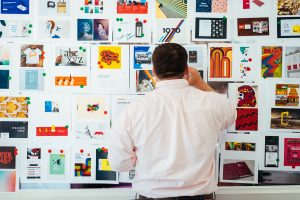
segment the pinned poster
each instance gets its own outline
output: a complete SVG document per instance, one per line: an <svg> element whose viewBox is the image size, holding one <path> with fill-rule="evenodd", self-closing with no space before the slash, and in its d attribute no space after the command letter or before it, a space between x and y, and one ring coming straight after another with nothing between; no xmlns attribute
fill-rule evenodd
<svg viewBox="0 0 300 200"><path fill-rule="evenodd" d="M260 120L259 113L259 105L261 104L259 96L259 88L258 84L249 84L245 83L243 84L229 84L229 90L228 95L231 102L235 102L235 103L237 110L237 117L235 123L227 130L230 132L254 132L259 130L259 118Z"/></svg>
<svg viewBox="0 0 300 200"><path fill-rule="evenodd" d="M60 95L56 94L55 96L51 95L42 95L31 95L31 103L33 106L30 112L31 116L39 116L39 119L30 119L31 126L30 133L33 134L32 137L43 139L49 141L50 138L55 138L55 140L61 139L65 141L67 136L68 137L71 133L71 96L67 95Z"/></svg>
<svg viewBox="0 0 300 200"><path fill-rule="evenodd" d="M0 123L0 138L1 140L10 139L19 139L28 138L28 121L11 121L1 120Z"/></svg>
<svg viewBox="0 0 300 200"><path fill-rule="evenodd" d="M90 91L90 69L88 68L83 68L85 69L79 68L71 68L73 69L67 68L56 70L54 66L53 68L51 68L47 69L47 76L45 77L46 89L47 91L51 91L57 93L69 93L67 94L74 93L86 93Z"/></svg>
<svg viewBox="0 0 300 200"><path fill-rule="evenodd" d="M27 20L19 19L21 20L9 19L3 19L1 20L0 21L0 40L7 41L24 41L24 37L26 39L32 39L34 36L34 25L33 27L34 22L31 20Z"/></svg>
<svg viewBox="0 0 300 200"><path fill-rule="evenodd" d="M233 48L231 44L212 44L210 45L209 46L209 52L210 62L208 72L209 75L208 80L211 81L229 81L233 79L232 62L233 56L232 58L233 51L232 53Z"/></svg>
<svg viewBox="0 0 300 200"><path fill-rule="evenodd" d="M154 90L156 85L156 79L152 71L153 68L152 63L152 54L156 46L152 45L136 45L131 47L131 51L130 58L131 59L130 74L131 79L130 80L130 89L131 93L135 94L136 93L145 93Z"/></svg>
<svg viewBox="0 0 300 200"><path fill-rule="evenodd" d="M55 69L60 69L66 67L76 68L79 67L84 67L86 70L90 64L90 46L85 44L86 45L81 45L67 44L61 45L57 44L52 47L55 52L55 56L51 58L51 66L53 66L58 67Z"/></svg>
<svg viewBox="0 0 300 200"><path fill-rule="evenodd" d="M115 171L113 171L109 163L108 157L108 153L109 151L107 148L103 147L101 148L96 149L96 173L95 171L96 177L96 181L99 181L105 183L113 183L117 184L118 182L118 173Z"/></svg>
<svg viewBox="0 0 300 200"><path fill-rule="evenodd" d="M251 82L257 80L258 81L260 68L259 67L259 55L257 52L257 45L253 44L241 43L243 44L234 44L233 47L233 58L235 58L233 61L233 75L235 80L240 81Z"/></svg>
<svg viewBox="0 0 300 200"><path fill-rule="evenodd" d="M56 0L52 1L44 0L40 0L39 2L38 0L39 15L42 16L69 16L71 11L71 4L70 0Z"/></svg>
<svg viewBox="0 0 300 200"><path fill-rule="evenodd" d="M27 97L18 97L10 96L0 96L0 118L28 118L28 110L29 98Z"/></svg>
<svg viewBox="0 0 300 200"><path fill-rule="evenodd" d="M266 78L282 78L283 69L282 65L283 51L283 47L281 46L262 46L261 53L261 77Z"/></svg>
<svg viewBox="0 0 300 200"><path fill-rule="evenodd" d="M26 14L28 15L30 11L31 5L32 7L32 2L29 0L15 1L17 0L1 0L1 14L10 14L18 15L22 14L26 15Z"/></svg>
<svg viewBox="0 0 300 200"><path fill-rule="evenodd" d="M116 8L116 3L115 1L95 0L89 0L91 1L83 0L77 0L79 1L72 2L72 11L76 13L79 16L85 17L94 18L111 15L112 13L116 13L114 11Z"/></svg>
<svg viewBox="0 0 300 200"><path fill-rule="evenodd" d="M73 126L73 132L76 139L83 141L89 141L100 140L105 141L110 130L110 100L109 96L95 96L89 95L87 96L73 96L73 116L72 120Z"/></svg>
<svg viewBox="0 0 300 200"><path fill-rule="evenodd" d="M71 26L71 21L69 20L60 19L46 18L43 17L43 18L38 21L38 27L40 31L38 35L38 40L45 41L50 41L59 40L57 41L64 40L71 40L71 30L70 32Z"/></svg>
<svg viewBox="0 0 300 200"><path fill-rule="evenodd" d="M94 181L93 177L95 177L94 168L94 158L95 160L93 149L92 147L82 146L74 146L72 147L71 160L71 183L90 183Z"/></svg>
<svg viewBox="0 0 300 200"><path fill-rule="evenodd" d="M153 41L155 43L174 43L185 44L189 43L189 33L188 29L189 25L187 19L179 19L173 18L171 19L156 19L154 28Z"/></svg>
<svg viewBox="0 0 300 200"><path fill-rule="evenodd" d="M99 46L94 44L91 49L92 55L92 66L91 70L92 78L91 76L92 86L92 93L97 94L101 93L104 94L117 94L117 93L121 94L129 92L129 47L124 45L118 45L114 46L104 45Z"/></svg>
<svg viewBox="0 0 300 200"><path fill-rule="evenodd" d="M220 178L220 182L241 183L258 183L258 153L260 149L260 144L258 141L258 135L236 134L223 134L221 140L221 157Z"/></svg>
<svg viewBox="0 0 300 200"><path fill-rule="evenodd" d="M284 54L284 68L283 72L285 72L284 75L284 77L289 78L300 78L300 67L298 59L300 58L300 47L292 46L286 46L284 49L285 53Z"/></svg>
<svg viewBox="0 0 300 200"><path fill-rule="evenodd" d="M106 18L88 19L84 19L80 18L82 19L77 19L77 40L80 41L97 41L108 42L112 40L112 27L111 20Z"/></svg>
<svg viewBox="0 0 300 200"><path fill-rule="evenodd" d="M0 192L16 192L17 188L17 169L16 171L17 165L16 159L17 154L17 150L15 146L0 146Z"/></svg>
<svg viewBox="0 0 300 200"><path fill-rule="evenodd" d="M151 26L152 28L151 19L147 16L145 16L141 15L137 17L131 16L127 16L119 15L113 20L115 20L114 25L114 35L113 40L117 42L128 43L151 43Z"/></svg>
<svg viewBox="0 0 300 200"><path fill-rule="evenodd" d="M68 149L64 148L60 148L52 146L47 146L48 150L47 155L46 153L47 167L47 172L48 178L47 182L69 182L68 177L69 179L69 174L70 162L69 153Z"/></svg>

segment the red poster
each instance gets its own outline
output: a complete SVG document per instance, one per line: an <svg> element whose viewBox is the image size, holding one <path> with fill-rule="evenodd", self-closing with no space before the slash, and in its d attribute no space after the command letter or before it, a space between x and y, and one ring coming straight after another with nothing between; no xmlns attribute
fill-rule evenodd
<svg viewBox="0 0 300 200"><path fill-rule="evenodd" d="M36 136L68 136L68 128L64 127L56 127L52 126L54 127L36 127Z"/></svg>
<svg viewBox="0 0 300 200"><path fill-rule="evenodd" d="M290 166L294 168L297 166L300 166L300 138L285 138L284 141L284 166Z"/></svg>

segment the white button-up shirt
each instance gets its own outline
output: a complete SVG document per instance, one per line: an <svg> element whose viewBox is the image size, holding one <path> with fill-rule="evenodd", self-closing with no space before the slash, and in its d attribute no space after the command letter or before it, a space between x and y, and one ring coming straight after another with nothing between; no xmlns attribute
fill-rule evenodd
<svg viewBox="0 0 300 200"><path fill-rule="evenodd" d="M178 79L158 82L155 90L140 98L126 108L121 115L118 122L113 124L112 132L109 137L110 142L109 153L109 160L113 169L117 171L125 171L129 170L136 164L136 175L133 184L133 188L140 194L147 197L158 198L181 196L191 196L210 193L216 191L217 184L215 178L215 148L220 133L235 121L236 114L236 110L229 102L225 96L212 92L205 92L190 86L185 79Z"/></svg>

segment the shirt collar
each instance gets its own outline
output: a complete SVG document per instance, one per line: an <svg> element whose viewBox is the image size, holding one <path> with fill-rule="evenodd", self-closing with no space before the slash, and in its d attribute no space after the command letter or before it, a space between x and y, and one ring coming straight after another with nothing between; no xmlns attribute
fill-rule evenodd
<svg viewBox="0 0 300 200"><path fill-rule="evenodd" d="M157 90L159 88L173 88L184 87L188 86L188 83L186 79L173 79L171 80L164 80L157 82L156 86Z"/></svg>

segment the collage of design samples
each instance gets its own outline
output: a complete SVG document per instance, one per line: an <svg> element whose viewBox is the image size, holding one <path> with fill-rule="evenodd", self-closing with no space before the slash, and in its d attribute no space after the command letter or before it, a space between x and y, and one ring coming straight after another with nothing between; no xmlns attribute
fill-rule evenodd
<svg viewBox="0 0 300 200"><path fill-rule="evenodd" d="M222 134L217 151L217 179L221 183L259 184L258 170L300 172L300 107L299 103L300 83L300 0L294 0L43 0L0 0L0 192L17 192L22 184L60 183L71 184L108 184L131 183L134 178L134 169L127 173L119 173L112 170L107 158L108 153L107 138L112 126L126 105L127 105L156 88L156 78L152 72L152 52L158 44L169 42L182 44L188 53L188 65L197 69L203 78L217 91L227 96L236 107L237 118L234 124Z"/></svg>

